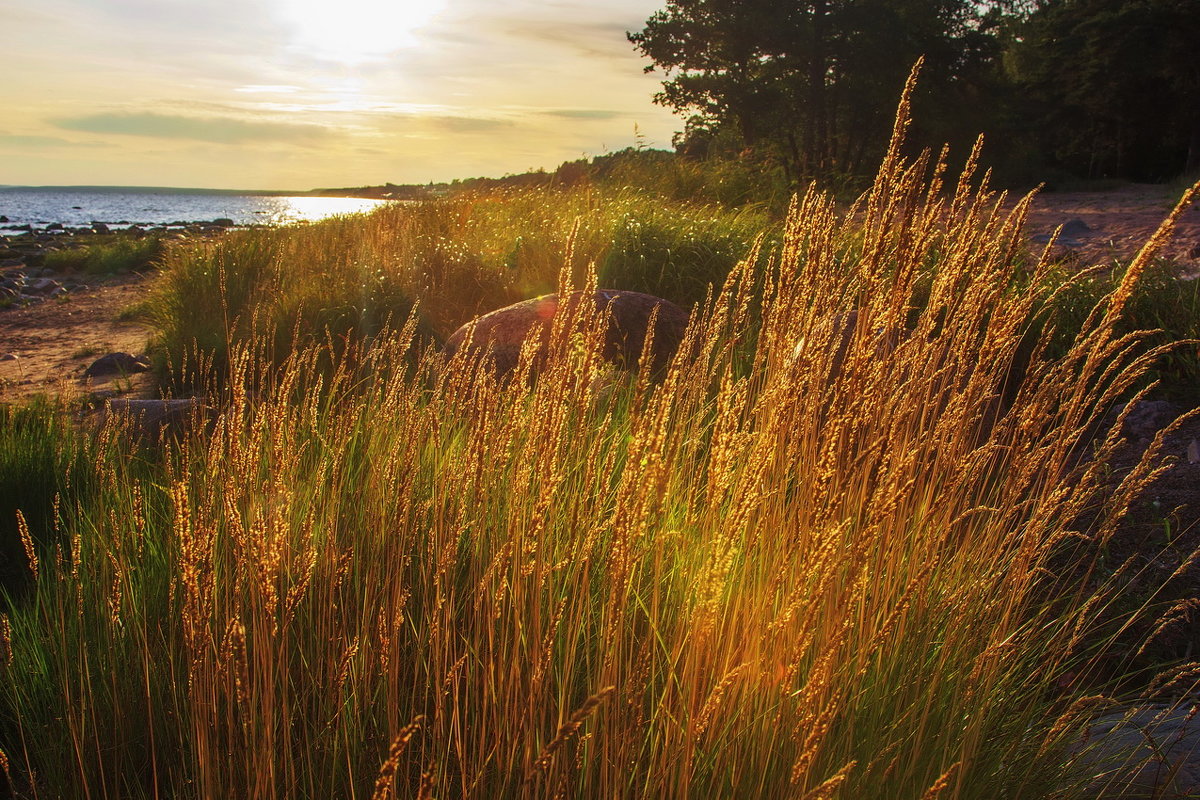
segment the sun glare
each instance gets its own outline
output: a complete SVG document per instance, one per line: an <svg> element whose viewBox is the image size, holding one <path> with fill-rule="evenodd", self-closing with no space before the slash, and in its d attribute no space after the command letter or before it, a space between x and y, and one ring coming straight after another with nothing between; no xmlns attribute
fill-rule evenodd
<svg viewBox="0 0 1200 800"><path fill-rule="evenodd" d="M416 32L430 21L442 7L438 0L292 0L281 0L284 18L291 29L295 44L310 54L345 64L355 64L385 56L395 51L418 44Z"/></svg>

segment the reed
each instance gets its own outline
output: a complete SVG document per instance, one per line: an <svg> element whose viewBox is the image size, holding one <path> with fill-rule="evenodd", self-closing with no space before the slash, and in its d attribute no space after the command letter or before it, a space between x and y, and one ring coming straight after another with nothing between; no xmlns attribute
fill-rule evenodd
<svg viewBox="0 0 1200 800"><path fill-rule="evenodd" d="M601 323L585 304L555 319L550 357L536 380L500 384L466 356L414 355L417 319L397 330L384 324L353 357L328 344L296 347L273 369L251 341L228 345L229 403L213 428L168 453L159 473L139 475L115 438L98 467L101 500L65 514L71 545L41 559L35 597L12 610L0 683L6 764L22 794L35 797L764 797L977 798L1049 796L1061 789L1060 745L1077 727L1081 699L1058 693L1059 678L1120 657L1094 629L1116 590L1086 573L1131 497L1157 470L1152 452L1095 511L1113 435L1092 441L1095 419L1135 386L1156 355L1144 334L1121 334L1115 317L1138 278L1136 270L1095 308L1060 355L1037 346L1009 400L1001 395L1043 299L1044 260L1023 289L1014 277L1027 202L1006 215L968 165L955 185L942 186L944 164L900 159L905 105L894 141L871 190L847 213L815 188L793 202L778 251L765 248L740 261L697 312L686 344L663 377L611 374L599 359ZM354 234L352 222L225 240L186 279L216 281L227 313L248 297L274 303L284 263L336 286L365 276L364 246L378 236L380 258L398 238L388 231L438 209L383 213ZM556 255L558 289L595 288L596 273ZM292 263L288 254L315 250L344 258L337 265ZM582 221L572 237L578 257L592 233ZM461 199L464 225L481 212Z"/></svg>
<svg viewBox="0 0 1200 800"><path fill-rule="evenodd" d="M606 287L644 291L688 304L703 298L711 282L719 284L772 224L764 213L750 209L731 211L703 204L665 201L649 192L583 187L570 188L498 189L416 204L392 205L368 216L329 220L301 228L234 232L214 241L168 251L159 290L142 311L159 332L157 347L179 392L191 391L228 371L229 356L235 345L271 339L264 356L280 364L294 348L336 340L366 341L388 327L398 327L418 308L420 342L438 341L477 315L555 289L562 264L570 263L576 282L595 264ZM212 362L209 374L197 373L200 362Z"/></svg>

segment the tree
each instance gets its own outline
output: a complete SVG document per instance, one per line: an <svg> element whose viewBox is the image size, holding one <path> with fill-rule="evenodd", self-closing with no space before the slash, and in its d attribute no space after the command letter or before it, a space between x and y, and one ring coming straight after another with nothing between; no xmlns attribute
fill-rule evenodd
<svg viewBox="0 0 1200 800"><path fill-rule="evenodd" d="M630 41L653 62L646 71L661 69L666 77L655 101L689 117L687 134L711 137L716 130L733 129L745 148L781 162L792 178L862 174L885 146L895 101L916 58L926 57L924 91L947 100L940 104L928 103L936 128L952 127L958 111L954 98L971 99L962 87L983 85L979 79L998 63L1000 52L980 22L989 5L965 0L669 0L666 7L650 17L642 31L628 34Z"/></svg>
<svg viewBox="0 0 1200 800"><path fill-rule="evenodd" d="M1184 172L1200 171L1200 27L1200 11L1193 0L1046 0L1030 14L1010 48L1008 61L1011 78L1025 95L1024 117L1030 121L1029 132L1052 166L1087 177L1119 177L1158 181Z"/></svg>

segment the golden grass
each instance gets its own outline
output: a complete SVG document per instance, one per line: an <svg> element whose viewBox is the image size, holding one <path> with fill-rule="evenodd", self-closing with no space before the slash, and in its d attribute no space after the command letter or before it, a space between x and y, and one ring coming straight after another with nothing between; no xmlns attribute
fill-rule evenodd
<svg viewBox="0 0 1200 800"><path fill-rule="evenodd" d="M61 722L17 719L25 752L8 751L33 796L603 798L1048 796L1057 780L1058 742L1073 730L1080 706L1050 693L1066 669L1086 675L1106 644L1088 636L1110 597L1077 567L1096 554L1132 495L1158 468L1150 455L1083 530L1104 481L1103 460L1082 458L1097 420L1149 365L1139 335L1117 336L1101 308L1061 360L1033 357L1023 377L1013 367L1040 300L1011 281L1028 202L1005 215L996 197L975 187L971 164L949 192L939 182L945 165L898 158L901 127L871 191L847 214L814 188L792 204L783 247L765 271L749 257L697 313L686 345L658 384L645 374L601 380L600 321L584 305L555 320L551 358L535 383L499 384L466 358L424 354L415 370L403 368L414 328L378 339L333 374L321 375L317 349L299 351L276 373L241 348L231 362L232 401L209 436L195 438L174 462L168 483L134 499L119 461L108 465L108 513L83 511L73 548L43 571L36 605L14 628L6 697L21 698L20 671L41 669ZM571 290L572 268L560 264L560 291ZM1014 377L1024 378L1007 404L1000 397ZM1095 445L1101 458L1116 446L1112 435Z"/></svg>

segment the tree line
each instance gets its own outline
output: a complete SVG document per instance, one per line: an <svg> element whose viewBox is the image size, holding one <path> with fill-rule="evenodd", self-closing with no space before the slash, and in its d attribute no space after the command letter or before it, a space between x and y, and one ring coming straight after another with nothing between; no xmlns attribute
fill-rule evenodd
<svg viewBox="0 0 1200 800"><path fill-rule="evenodd" d="M869 172L885 146L900 88L917 58L924 58L911 138L914 146L967 148L983 132L989 161L1000 181L1015 184L1058 178L1164 180L1200 171L1200 5L1194 0L671 0L627 38L665 78L655 101L685 116L684 129L675 136L676 150L695 157L740 155L778 167L792 183L814 178L852 180Z"/></svg>

